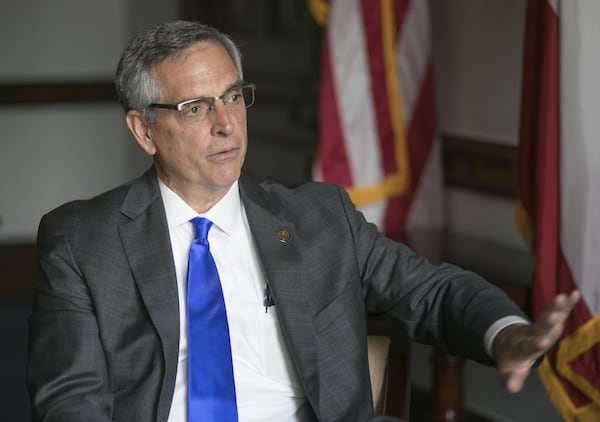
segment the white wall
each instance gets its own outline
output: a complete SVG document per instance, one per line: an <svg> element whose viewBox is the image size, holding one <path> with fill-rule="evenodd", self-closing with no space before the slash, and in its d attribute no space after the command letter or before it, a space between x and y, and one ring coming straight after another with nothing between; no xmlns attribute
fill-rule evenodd
<svg viewBox="0 0 600 422"><path fill-rule="evenodd" d="M68 200L88 197L128 180L138 174L150 163L134 142L126 129L123 111L116 103L70 104L0 106L0 243L34 240L41 214ZM122 50L132 34L148 24L176 17L176 2L128 0L56 0L44 2L30 0L10 1L1 1L0 26L0 56L3 60L0 70L0 83L103 80L111 81Z"/></svg>
<svg viewBox="0 0 600 422"><path fill-rule="evenodd" d="M0 80L9 82L38 80L42 81L105 78L110 78L114 71L114 65L118 59L119 51L127 37L127 25L125 21L128 2L117 0L94 1L90 0L56 0L48 1L26 0L15 1L3 0L1 4L0 23L0 37L3 41L0 45L3 62L0 68Z"/></svg>
<svg viewBox="0 0 600 422"><path fill-rule="evenodd" d="M124 125L123 113L119 107L111 104L49 106L32 106L0 109L0 126L2 130L0 149L0 197L2 201L0 208L3 224L0 228L1 240L7 241L31 238L35 233L39 219L44 212L69 200L88 197L120 183L131 176L132 155L136 152Z"/></svg>
<svg viewBox="0 0 600 422"><path fill-rule="evenodd" d="M431 0L434 35L434 57L441 127L444 132L479 139L488 139L508 145L516 145L518 132L524 27L526 2L519 0L459 0L447 1Z"/></svg>
<svg viewBox="0 0 600 422"><path fill-rule="evenodd" d="M520 105L520 89L525 12L526 1L518 0L459 0L447 1L431 0L435 75L440 128L441 133L508 145L517 145ZM476 193L465 189L451 188L447 190L448 222L451 231L488 239L521 249L526 247L515 227L513 220L514 200Z"/></svg>

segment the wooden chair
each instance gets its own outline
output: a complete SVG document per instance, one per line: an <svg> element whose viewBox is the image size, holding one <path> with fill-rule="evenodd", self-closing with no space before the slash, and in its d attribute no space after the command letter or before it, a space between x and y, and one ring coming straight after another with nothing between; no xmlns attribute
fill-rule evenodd
<svg viewBox="0 0 600 422"><path fill-rule="evenodd" d="M388 336L368 336L367 340L368 352L368 361L370 374L370 378L375 415L384 415L386 404L388 388L388 377L390 344L391 340Z"/></svg>
<svg viewBox="0 0 600 422"><path fill-rule="evenodd" d="M374 319L368 320L368 329L369 335L367 339L370 376L375 414L379 416L393 416L405 420L409 420L411 383L410 370L411 342L402 330L396 325L383 319Z"/></svg>

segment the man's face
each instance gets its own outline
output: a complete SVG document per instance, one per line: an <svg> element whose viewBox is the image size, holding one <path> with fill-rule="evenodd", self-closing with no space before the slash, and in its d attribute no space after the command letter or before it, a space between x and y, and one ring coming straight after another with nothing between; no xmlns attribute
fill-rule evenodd
<svg viewBox="0 0 600 422"><path fill-rule="evenodd" d="M185 199L197 194L215 197L225 193L234 181L238 179L247 149L247 133L246 110L244 106L226 108L224 102L217 99L213 109L208 111L203 118L186 117L177 110L157 109L157 122L148 126L148 136L154 148L146 151L150 153L154 150L154 160L158 174L167 185ZM162 95L158 103L176 104L189 99L220 96L240 82L233 63L224 48L219 45L210 43L200 43L190 47L180 55L165 60L154 67L151 74L161 89Z"/></svg>

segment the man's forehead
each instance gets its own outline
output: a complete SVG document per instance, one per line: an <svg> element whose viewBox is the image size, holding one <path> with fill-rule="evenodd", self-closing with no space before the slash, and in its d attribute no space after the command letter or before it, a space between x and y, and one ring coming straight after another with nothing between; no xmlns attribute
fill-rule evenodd
<svg viewBox="0 0 600 422"><path fill-rule="evenodd" d="M158 66L162 63L185 64L192 55L199 52L205 52L209 50L214 50L218 51L228 58L233 68L235 68L233 61L225 47L215 41L199 41L192 44L183 49L180 50L167 57L157 64Z"/></svg>
<svg viewBox="0 0 600 422"><path fill-rule="evenodd" d="M163 94L169 97L170 101L181 101L195 97L221 95L228 89L239 82L239 77L233 62L224 47L214 42L198 42L165 59L152 68L151 72L152 76L158 84Z"/></svg>

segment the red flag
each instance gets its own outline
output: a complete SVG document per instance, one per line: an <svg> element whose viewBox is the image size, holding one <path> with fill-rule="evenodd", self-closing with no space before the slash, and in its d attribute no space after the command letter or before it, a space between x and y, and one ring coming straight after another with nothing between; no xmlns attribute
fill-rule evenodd
<svg viewBox="0 0 600 422"><path fill-rule="evenodd" d="M443 221L441 155L436 129L428 2L414 0L333 0L328 3L323 0L310 0L313 15L327 23L323 45L319 119L319 142L315 170L315 178L345 186L354 202L363 212L367 219L375 223L390 237L400 239L406 230L440 226Z"/></svg>
<svg viewBox="0 0 600 422"><path fill-rule="evenodd" d="M596 184L600 177L597 167L600 157L598 145L598 117L586 112L589 107L596 107L600 99L597 78L600 73L600 62L597 58L597 44L600 37L598 26L600 3L593 1L529 0L527 13L519 155L519 205L517 209L517 222L531 245L536 261L533 281L532 310L536 319L557 293L565 293L577 288L581 290L583 299L573 311L563 336L539 369L539 373L552 401L567 421L600 421L600 225L600 195Z"/></svg>

